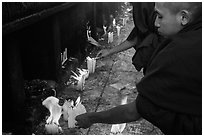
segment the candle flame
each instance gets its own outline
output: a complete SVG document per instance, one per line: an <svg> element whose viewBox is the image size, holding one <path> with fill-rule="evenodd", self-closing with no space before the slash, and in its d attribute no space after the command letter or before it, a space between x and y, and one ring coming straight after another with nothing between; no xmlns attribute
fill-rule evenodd
<svg viewBox="0 0 204 137"><path fill-rule="evenodd" d="M82 90L81 91L84 89L85 81L85 75L81 72L83 71L79 71L80 74L78 76L75 72L71 71L74 75L75 76L71 75L72 79L73 77L76 81L77 79L77 85L74 87L78 90Z"/></svg>
<svg viewBox="0 0 204 137"><path fill-rule="evenodd" d="M75 125L76 123L75 117L81 114L86 113L86 111L85 107L81 104L81 100L80 96L76 99L75 104L74 106L74 101L72 100L65 101L64 105L63 106L63 114L65 114L64 116L64 120L68 121L68 126L69 128L73 128L77 126Z"/></svg>
<svg viewBox="0 0 204 137"><path fill-rule="evenodd" d="M56 134L62 131L61 127L59 125L59 120L62 114L62 107L57 103L59 103L59 99L56 98L52 96L51 96L47 98L42 102L42 106L43 104L48 110L49 108L50 115L47 119L46 121L45 128L47 132L47 133L52 134Z"/></svg>

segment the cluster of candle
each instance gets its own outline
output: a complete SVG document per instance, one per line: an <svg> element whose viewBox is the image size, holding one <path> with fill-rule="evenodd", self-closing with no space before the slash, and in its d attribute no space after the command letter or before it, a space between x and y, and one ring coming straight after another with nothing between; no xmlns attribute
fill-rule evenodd
<svg viewBox="0 0 204 137"><path fill-rule="evenodd" d="M77 82L78 83L74 84L74 88L78 90L83 91L85 86L85 81L89 76L90 73L94 73L95 71L96 62L96 58L90 58L88 55L87 60L87 68L89 69L83 69L77 68L79 74L75 73L76 72L70 71L74 74L70 77L77 81Z"/></svg>
<svg viewBox="0 0 204 137"><path fill-rule="evenodd" d="M113 41L113 32L108 32L108 43L112 43Z"/></svg>
<svg viewBox="0 0 204 137"><path fill-rule="evenodd" d="M69 99L70 100L66 100L62 107L63 109L63 119L66 121L68 121L68 126L69 128L73 128L77 126L75 125L76 123L75 117L81 114L86 113L86 110L84 106L81 102L80 99L80 95L75 102L75 104L74 106L74 101Z"/></svg>
<svg viewBox="0 0 204 137"><path fill-rule="evenodd" d="M73 78L78 82L76 83L78 84L74 85L75 89L82 91L84 90L85 80L86 79L87 79L89 75L89 71L85 69L81 69L77 68L78 72L79 70L79 75L72 71L71 72L75 75L71 75L71 78Z"/></svg>
<svg viewBox="0 0 204 137"><path fill-rule="evenodd" d="M123 124L113 124L111 128L111 133L109 134L121 134L125 128L126 127L126 123L121 123ZM122 99L121 104L122 105L127 104L127 96L126 96Z"/></svg>
<svg viewBox="0 0 204 137"><path fill-rule="evenodd" d="M113 24L113 27L116 27L117 30L117 35L118 37L120 36L120 30L121 30L121 26L118 25L116 25L116 21L114 17L112 24ZM112 43L113 42L113 32L108 32L108 43ZM107 33L107 32L105 31ZM124 21L123 22L124 22ZM124 24L124 23L123 23Z"/></svg>
<svg viewBox="0 0 204 137"><path fill-rule="evenodd" d="M83 104L81 103L80 96L79 96L75 102L75 106L73 100L69 100L64 102L63 106L61 106L57 103L59 103L59 99L55 97L51 96L47 98L41 103L49 110L50 114L51 115L47 118L45 126L45 129L48 134L57 134L63 131L59 124L59 120L62 114L65 121L68 121L68 126L69 128L73 128L76 127L76 122L75 117L81 114L86 113L86 110Z"/></svg>

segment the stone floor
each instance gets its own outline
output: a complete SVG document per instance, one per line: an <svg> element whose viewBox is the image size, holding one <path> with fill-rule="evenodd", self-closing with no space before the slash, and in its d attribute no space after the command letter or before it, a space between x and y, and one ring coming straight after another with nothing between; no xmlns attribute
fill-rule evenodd
<svg viewBox="0 0 204 137"><path fill-rule="evenodd" d="M137 90L135 84L139 82L142 77L143 77L142 72L137 72L132 64L131 59L134 53L134 49L129 49L129 50L107 57L103 59L97 60L95 73L89 75L89 77L86 81L85 85L85 89L81 95L82 103L86 108L87 112L92 112L97 111L95 112L106 110L114 107L120 104L121 100L124 96L128 96L128 102L132 102L136 98L137 94ZM159 135L163 134L159 129L147 121L143 119L139 121L127 123L125 128L122 134L125 135ZM63 130L63 134L94 135L109 135L112 125L106 124L96 124L92 125L89 129L75 129L71 130L67 128L67 124L62 122L61 121L61 125ZM112 44L107 44L106 38L104 41L100 41L102 48L110 48L117 45L126 39L133 27L133 23L130 19L127 24L123 27L121 31L121 35L118 37L114 31L114 40Z"/></svg>

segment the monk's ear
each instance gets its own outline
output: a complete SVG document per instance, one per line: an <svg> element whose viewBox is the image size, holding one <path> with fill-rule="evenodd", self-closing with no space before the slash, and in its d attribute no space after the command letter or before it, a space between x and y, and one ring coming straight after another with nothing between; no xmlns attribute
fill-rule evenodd
<svg viewBox="0 0 204 137"><path fill-rule="evenodd" d="M191 18L190 13L190 12L186 10L182 10L180 13L180 21L182 26L183 26L187 25L190 21Z"/></svg>

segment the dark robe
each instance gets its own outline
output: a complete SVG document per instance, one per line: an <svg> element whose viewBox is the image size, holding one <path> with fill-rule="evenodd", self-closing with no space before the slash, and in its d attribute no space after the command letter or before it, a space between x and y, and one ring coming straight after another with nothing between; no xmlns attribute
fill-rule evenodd
<svg viewBox="0 0 204 137"><path fill-rule="evenodd" d="M202 114L202 21L202 17L193 23L186 27L177 34L166 40L158 45L149 62L147 67L146 74L143 78L137 85L137 89L140 95L144 97L154 104L160 107L174 112L192 115L201 116Z"/></svg>
<svg viewBox="0 0 204 137"><path fill-rule="evenodd" d="M154 24L154 20L155 22L156 15L154 11L154 7L155 3L153 2L135 2L131 3L133 6L133 15L134 27L127 39L129 41L130 41L136 37L137 37L138 44L134 46L140 45L139 44L151 33L154 33L156 30Z"/></svg>
<svg viewBox="0 0 204 137"><path fill-rule="evenodd" d="M139 71L142 69L140 68L144 68L143 72L145 73L145 70L149 60L155 49L158 43L159 39L156 29L154 25L154 20L155 22L156 15L154 11L154 7L155 3L151 2L135 2L137 3L132 3L133 7L133 18L135 27L133 29L127 39L129 41L133 40L136 36L137 38L137 42L135 46L134 47L136 51L136 52L132 59L132 62L136 69Z"/></svg>

